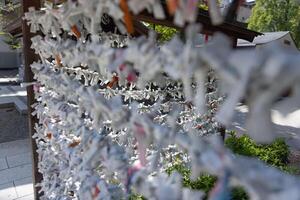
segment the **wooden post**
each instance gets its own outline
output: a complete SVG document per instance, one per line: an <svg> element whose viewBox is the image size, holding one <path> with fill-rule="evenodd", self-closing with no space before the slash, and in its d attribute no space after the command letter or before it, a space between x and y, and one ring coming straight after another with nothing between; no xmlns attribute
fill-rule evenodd
<svg viewBox="0 0 300 200"><path fill-rule="evenodd" d="M30 106L35 102L33 86L27 86L27 100L28 108L29 130L29 136L32 149L32 168L33 176L34 194L35 200L39 200L41 195L39 192L40 187L35 187L35 184L42 182L42 175L38 171L38 159L37 146L35 140L31 138L35 132L34 125L38 121L36 117L31 115L34 109ZM39 56L35 54L34 50L31 47L31 37L35 36L30 32L30 28L27 24L25 20L23 20L22 23L23 43L23 47L25 63L25 82L32 82L34 81L32 72L30 66L33 62L39 60ZM27 12L29 7L35 7L35 9L39 9L41 5L40 0L22 0L22 4L23 8L22 10L23 14Z"/></svg>
<svg viewBox="0 0 300 200"><path fill-rule="evenodd" d="M232 45L233 49L236 49L237 47L238 38L234 37L231 37L232 41Z"/></svg>

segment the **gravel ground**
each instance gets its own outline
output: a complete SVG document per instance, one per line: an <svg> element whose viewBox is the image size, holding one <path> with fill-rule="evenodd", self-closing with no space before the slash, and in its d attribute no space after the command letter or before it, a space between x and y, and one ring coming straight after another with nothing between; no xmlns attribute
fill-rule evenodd
<svg viewBox="0 0 300 200"><path fill-rule="evenodd" d="M9 108L1 108L0 111L0 143L18 140L28 138L29 134L28 131L28 124L27 115L22 115L13 107Z"/></svg>

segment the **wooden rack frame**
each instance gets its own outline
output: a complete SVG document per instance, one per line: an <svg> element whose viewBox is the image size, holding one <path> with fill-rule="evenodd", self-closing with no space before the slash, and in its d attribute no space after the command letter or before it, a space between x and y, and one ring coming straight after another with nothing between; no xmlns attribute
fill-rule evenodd
<svg viewBox="0 0 300 200"><path fill-rule="evenodd" d="M241 26L241 23L226 20L223 24L216 26L212 25L208 12L204 10L199 9L197 21L203 25L202 33L205 34L212 35L216 32L222 32L232 38L235 43L236 43L237 38L246 39L244 40L252 41L257 36L262 34L260 33L249 30ZM30 32L30 28L27 24L25 20L21 21L21 18L15 21L4 29L14 35L23 36L23 47L25 62L25 82L32 82L34 81L32 72L30 66L32 63L39 60L39 58L31 47L31 37L35 36ZM43 177L38 171L38 159L37 146L35 140L31 138L35 132L34 127L37 121L37 117L30 115L33 111L32 104L35 103L33 86L28 86L27 89L28 111L29 121L29 135L31 143L32 148L33 178L33 183L34 185L41 182ZM163 20L158 20L151 14L145 11L137 15L133 15L134 22L135 28L139 29L137 34L146 34L147 30L141 21L177 28L175 29L183 29L173 24L173 16L167 16L167 18ZM25 12L27 12L29 7L35 7L35 9L39 9L41 6L41 0L22 0L23 12L23 17ZM34 195L36 200L39 200L42 194L43 193L39 193L39 188L34 186ZM166 9L165 1L162 1L163 8ZM60 3L64 2L64 0L59 0Z"/></svg>
<svg viewBox="0 0 300 200"><path fill-rule="evenodd" d="M36 116L32 116L31 113L35 110L33 110L32 106L35 102L33 86L27 86L27 101L28 109L29 131L29 137L31 145L32 155L32 165L33 179L34 199L39 200L42 194L39 191L39 187L35 187L36 184L41 182L43 178L41 173L38 172L38 160L37 145L35 141L32 137L35 132L35 128L34 130L35 125L38 121ZM22 23L23 46L24 57L25 65L25 82L34 82L33 73L31 70L30 65L34 62L39 60L39 56L35 54L34 50L30 48L32 43L30 38L34 36L34 34L30 32L30 28L24 19ZM23 14L27 12L29 7L35 7L35 9L39 9L41 6L40 0L22 0Z"/></svg>

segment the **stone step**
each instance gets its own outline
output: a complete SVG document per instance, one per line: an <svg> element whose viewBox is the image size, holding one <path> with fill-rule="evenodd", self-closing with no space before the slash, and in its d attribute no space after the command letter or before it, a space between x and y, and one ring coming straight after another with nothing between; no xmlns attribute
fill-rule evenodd
<svg viewBox="0 0 300 200"><path fill-rule="evenodd" d="M0 78L0 85L5 85L18 83L19 82L19 78L14 78L16 77L12 78Z"/></svg>
<svg viewBox="0 0 300 200"><path fill-rule="evenodd" d="M26 89L19 86L0 86L0 108L5 108L14 106L18 111L19 113L23 114L27 114L27 104L26 100L27 94Z"/></svg>

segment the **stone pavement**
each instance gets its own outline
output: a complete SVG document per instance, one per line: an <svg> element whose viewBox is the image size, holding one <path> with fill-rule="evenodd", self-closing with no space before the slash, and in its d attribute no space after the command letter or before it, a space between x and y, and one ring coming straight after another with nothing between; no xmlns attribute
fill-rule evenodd
<svg viewBox="0 0 300 200"><path fill-rule="evenodd" d="M29 137L28 128L28 116L26 115L21 115L16 109L12 107L7 107L9 108L0 108L0 143L14 141L16 140L25 139ZM0 156L1 158L1 153Z"/></svg>
<svg viewBox="0 0 300 200"><path fill-rule="evenodd" d="M296 109L292 112L286 115L283 114L278 111L275 106L275 108L271 111L271 116L273 123L273 129L276 136L279 137L285 138L285 139L291 150L299 151L300 153L300 109ZM236 108L236 112L233 121L232 126L228 129L236 130L238 133L243 134L247 132L245 128L246 117L248 112L248 108L244 105L241 105Z"/></svg>
<svg viewBox="0 0 300 200"><path fill-rule="evenodd" d="M0 200L34 200L33 194L32 173L32 165L30 149L30 144L28 139L23 140L19 140L11 142L3 143L0 144Z"/></svg>

